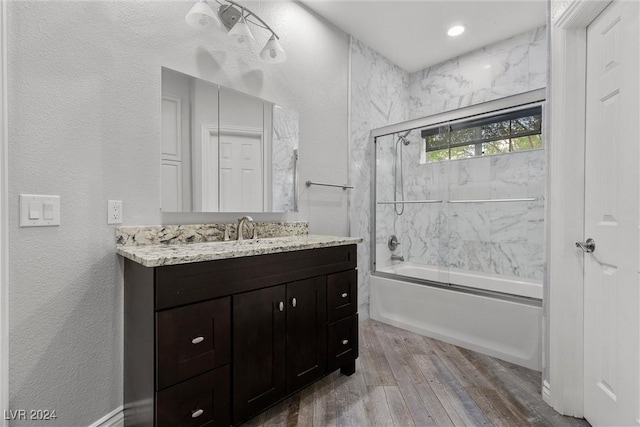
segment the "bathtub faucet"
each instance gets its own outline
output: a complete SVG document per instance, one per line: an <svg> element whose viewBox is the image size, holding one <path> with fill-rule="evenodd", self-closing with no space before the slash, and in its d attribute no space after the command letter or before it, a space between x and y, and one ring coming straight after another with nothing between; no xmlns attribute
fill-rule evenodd
<svg viewBox="0 0 640 427"><path fill-rule="evenodd" d="M391 254L391 261L399 261L404 262L404 257L399 255L393 254Z"/></svg>

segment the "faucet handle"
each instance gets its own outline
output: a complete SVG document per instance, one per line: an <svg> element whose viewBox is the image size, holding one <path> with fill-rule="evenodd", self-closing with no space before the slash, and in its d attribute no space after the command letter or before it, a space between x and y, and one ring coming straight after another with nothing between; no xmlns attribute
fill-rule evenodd
<svg viewBox="0 0 640 427"><path fill-rule="evenodd" d="M253 232L252 239L257 240L258 238L257 225L255 222L253 225Z"/></svg>
<svg viewBox="0 0 640 427"><path fill-rule="evenodd" d="M229 233L229 224L225 224L224 227L224 231L223 240L226 241L230 240Z"/></svg>

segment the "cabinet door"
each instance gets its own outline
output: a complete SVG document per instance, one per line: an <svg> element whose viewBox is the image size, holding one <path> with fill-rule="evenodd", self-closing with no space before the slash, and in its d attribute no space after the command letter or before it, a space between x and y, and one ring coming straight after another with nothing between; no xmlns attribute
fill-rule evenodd
<svg viewBox="0 0 640 427"><path fill-rule="evenodd" d="M322 276L287 284L287 394L301 388L325 374L327 366L326 287L326 277Z"/></svg>
<svg viewBox="0 0 640 427"><path fill-rule="evenodd" d="M233 296L233 421L235 425L256 414L285 395L286 381L285 336L286 318L286 300L285 285L281 285Z"/></svg>

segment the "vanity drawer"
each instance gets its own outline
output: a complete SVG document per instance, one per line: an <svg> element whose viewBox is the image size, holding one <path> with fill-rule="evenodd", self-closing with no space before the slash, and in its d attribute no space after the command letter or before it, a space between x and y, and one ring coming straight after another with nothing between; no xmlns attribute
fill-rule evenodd
<svg viewBox="0 0 640 427"><path fill-rule="evenodd" d="M357 270L351 270L344 272L333 274L327 276L327 316L329 322L333 322L354 314L357 312Z"/></svg>
<svg viewBox="0 0 640 427"><path fill-rule="evenodd" d="M230 375L229 366L227 365L156 393L156 427L230 426Z"/></svg>
<svg viewBox="0 0 640 427"><path fill-rule="evenodd" d="M156 377L156 390L160 390L184 380L226 364L230 363L230 297L225 297L156 313L157 366Z"/></svg>
<svg viewBox="0 0 640 427"><path fill-rule="evenodd" d="M358 357L358 315L356 314L334 323L328 325L328 359L329 372L346 365Z"/></svg>

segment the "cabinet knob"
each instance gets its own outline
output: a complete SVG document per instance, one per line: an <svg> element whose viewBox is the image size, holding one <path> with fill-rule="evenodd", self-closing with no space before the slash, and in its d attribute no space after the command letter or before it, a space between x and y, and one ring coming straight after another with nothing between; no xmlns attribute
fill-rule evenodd
<svg viewBox="0 0 640 427"><path fill-rule="evenodd" d="M204 410L200 409L196 409L198 410L192 410L191 418L196 418L200 416L204 413Z"/></svg>
<svg viewBox="0 0 640 427"><path fill-rule="evenodd" d="M348 293L344 292L346 293L342 293L341 296L342 298L346 298L348 297Z"/></svg>
<svg viewBox="0 0 640 427"><path fill-rule="evenodd" d="M204 341L204 337L200 336L192 339L192 344L198 344Z"/></svg>
<svg viewBox="0 0 640 427"><path fill-rule="evenodd" d="M283 312L284 310L284 302L279 302L279 303L278 307L279 311Z"/></svg>
<svg viewBox="0 0 640 427"><path fill-rule="evenodd" d="M342 344L345 345L347 345L349 342L349 340L345 340L347 339L343 340L342 339Z"/></svg>
<svg viewBox="0 0 640 427"><path fill-rule="evenodd" d="M293 299L292 297L291 303L292 307L294 307L295 308L297 304L297 301L295 297Z"/></svg>

